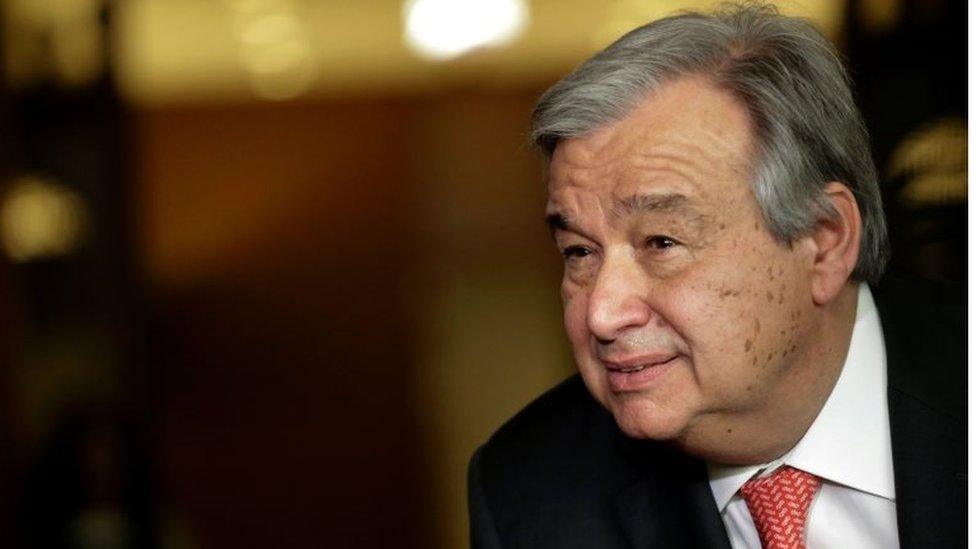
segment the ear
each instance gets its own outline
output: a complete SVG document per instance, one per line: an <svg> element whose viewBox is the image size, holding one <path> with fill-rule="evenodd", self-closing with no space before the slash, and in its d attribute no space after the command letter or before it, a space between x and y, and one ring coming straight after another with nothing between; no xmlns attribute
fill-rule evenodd
<svg viewBox="0 0 976 549"><path fill-rule="evenodd" d="M835 298L847 283L857 261L859 251L862 223L856 198L846 186L838 182L830 182L824 187L823 191L835 210L835 216L819 221L811 237L816 249L812 271L812 295L815 303L819 305L827 304Z"/></svg>

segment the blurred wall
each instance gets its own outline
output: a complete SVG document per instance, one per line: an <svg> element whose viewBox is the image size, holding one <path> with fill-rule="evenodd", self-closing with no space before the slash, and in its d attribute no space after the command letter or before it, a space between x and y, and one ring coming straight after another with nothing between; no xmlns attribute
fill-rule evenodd
<svg viewBox="0 0 976 549"><path fill-rule="evenodd" d="M427 547L437 538L444 547L464 544L464 467L474 445L530 398L571 370L561 346L555 266L540 215L544 193L537 161L521 141L533 93L491 94L463 92L446 97L333 101L328 104L167 109L137 114L140 188L137 211L152 300L149 358L154 409L159 410L159 455L170 504L184 514L207 546L300 547L321 539L335 539L350 547Z"/></svg>
<svg viewBox="0 0 976 549"><path fill-rule="evenodd" d="M148 355L154 409L158 411L158 455L169 504L185 516L188 526L204 547L302 547L319 540L341 540L346 547L420 546L429 528L415 502L427 473L415 443L421 434L410 391L415 375L414 346L410 336L414 315L405 307L404 292L410 252L417 242L409 201L408 106L399 101L346 101L310 106L175 109L137 115L141 181L137 208L152 306Z"/></svg>

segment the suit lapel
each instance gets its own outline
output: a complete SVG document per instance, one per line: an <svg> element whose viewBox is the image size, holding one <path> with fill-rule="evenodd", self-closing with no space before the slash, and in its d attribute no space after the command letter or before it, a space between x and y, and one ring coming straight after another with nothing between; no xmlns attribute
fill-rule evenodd
<svg viewBox="0 0 976 549"><path fill-rule="evenodd" d="M632 448L628 451L634 459L640 460L639 470L644 471L634 482L619 493L612 502L615 515L633 549L674 547L681 548L692 547L730 549L729 542L709 485L703 462L659 447L654 452L645 452ZM640 446L641 442L629 441L630 446Z"/></svg>
<svg viewBox="0 0 976 549"><path fill-rule="evenodd" d="M966 376L964 298L950 292L917 284L906 287L901 283L889 281L887 285L876 290L877 303L883 326L888 366L888 399L895 483L897 518L900 544L903 548L964 546L966 537L966 501L967 441L965 410Z"/></svg>
<svg viewBox="0 0 976 549"><path fill-rule="evenodd" d="M899 539L903 548L926 546L933 547L961 546L965 539L967 515L966 510L966 434L964 428L899 390L889 388L889 403Z"/></svg>

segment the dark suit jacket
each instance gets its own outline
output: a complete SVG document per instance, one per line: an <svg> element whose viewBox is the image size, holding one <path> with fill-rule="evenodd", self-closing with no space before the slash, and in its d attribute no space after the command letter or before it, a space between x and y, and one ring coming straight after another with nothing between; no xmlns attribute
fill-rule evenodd
<svg viewBox="0 0 976 549"><path fill-rule="evenodd" d="M703 547L730 548L729 541L709 487L704 463L654 442L629 439L619 431L612 416L590 396L579 376L574 376L545 394L509 421L474 455L469 468L469 503L472 548L483 549ZM921 284L888 282L873 291L883 326L888 362L888 397L894 465L898 527L901 548L966 546L966 473L967 469L965 293Z"/></svg>

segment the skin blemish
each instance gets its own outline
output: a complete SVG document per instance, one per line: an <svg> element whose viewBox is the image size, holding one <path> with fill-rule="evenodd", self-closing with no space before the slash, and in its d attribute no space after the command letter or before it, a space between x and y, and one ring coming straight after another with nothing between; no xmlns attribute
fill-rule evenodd
<svg viewBox="0 0 976 549"><path fill-rule="evenodd" d="M779 293L778 304L782 304L784 299L784 295L781 291L780 295Z"/></svg>
<svg viewBox="0 0 976 549"><path fill-rule="evenodd" d="M770 302L773 300L773 295L771 292L767 291L766 294L767 301Z"/></svg>
<svg viewBox="0 0 976 549"><path fill-rule="evenodd" d="M754 330L757 335L760 331L761 327L760 323L758 319L754 319Z"/></svg>
<svg viewBox="0 0 976 549"><path fill-rule="evenodd" d="M752 347L752 340L750 339L746 339L744 346L745 351L748 352Z"/></svg>
<svg viewBox="0 0 976 549"><path fill-rule="evenodd" d="M753 385L749 384L751 385L747 385L746 390L747 391L751 391L753 389Z"/></svg>
<svg viewBox="0 0 976 549"><path fill-rule="evenodd" d="M730 427L728 430L727 428L727 433L730 434L732 433L732 429Z"/></svg>
<svg viewBox="0 0 976 549"><path fill-rule="evenodd" d="M741 293L739 290L735 290L730 288L725 288L720 291L719 297L724 299L726 297L733 296L737 296Z"/></svg>

